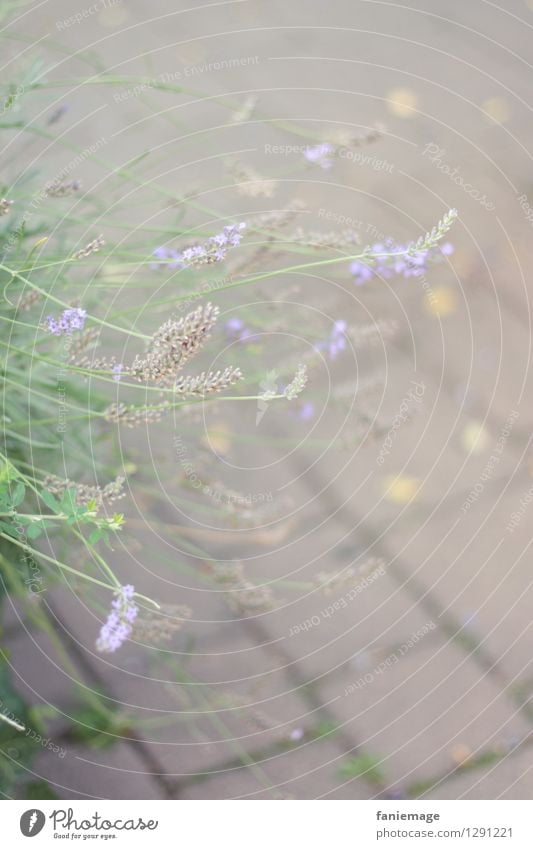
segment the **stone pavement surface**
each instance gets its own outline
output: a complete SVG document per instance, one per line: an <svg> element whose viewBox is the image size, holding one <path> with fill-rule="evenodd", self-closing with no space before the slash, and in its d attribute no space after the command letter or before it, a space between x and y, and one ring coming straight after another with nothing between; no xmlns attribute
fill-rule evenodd
<svg viewBox="0 0 533 849"><path fill-rule="evenodd" d="M256 428L256 407L231 410L219 476L241 492L272 493L283 515L260 529L200 528L184 516L172 439L192 426L164 422L148 433L121 434L121 449L157 470L160 491L124 506L130 524L124 549L114 553L114 565L147 595L191 607L192 617L170 643L152 651L130 646L108 660L93 652L97 615L67 586L46 599L67 641L70 665L28 627L13 627L10 643L21 689L62 710L53 732L68 750L63 759L44 749L33 768L65 798L532 798L531 735L533 719L531 520L532 456L530 267L531 231L524 203L533 202L530 147L533 2L511 0L501 7L483 0L401 4L365 0L314 5L303 0L226 2L190 9L160 0L103 4L98 13L64 30L57 24L74 13L67 0L54 0L38 7L23 26L33 39L49 32L70 51L92 46L109 72L142 76L181 72L183 82L214 95L229 92L239 101L257 92L262 112L318 135L334 132L360 135L379 122L385 126L381 140L360 150L368 159L337 161L332 171L302 171L307 229L341 231L340 215L360 220L362 242L375 241L379 232L406 240L427 230L451 206L459 209L451 260L428 271L427 281L395 279L359 288L337 273L297 273L269 283L270 297L295 285L303 302L351 325L351 347L312 378L308 391L318 413L306 424L274 404ZM108 154L121 162L194 127L213 128L227 121L218 107L152 93L155 101L179 122L151 126L141 96L115 103L108 89L89 86L71 104L77 116L101 107L91 123L71 135L79 144L129 128ZM251 122L176 143L177 171L162 179L177 195L193 181L223 185L219 162L194 165L196 157L246 150L260 173L280 173L290 165L264 147L288 143L284 130ZM84 686L109 693L109 706L129 722L117 728L118 744L99 748L68 738L78 676ZM225 593L208 582L201 548L217 561L242 560L254 582L273 586L275 605L269 612L231 614ZM414 381L422 393L380 464L378 458L389 429ZM325 591L315 585L318 572L339 573L366 564L356 582ZM365 345L359 328L385 320L394 330ZM352 405L334 402L335 387L352 384L361 382ZM246 56L258 60L218 71L206 65ZM224 189L207 195L206 206L224 209ZM291 306L286 304L287 332L305 334L305 327L291 325ZM88 71L74 58L67 68L74 77ZM214 433L220 421L208 411L204 425ZM251 289L237 293L251 303L259 294ZM284 441L293 437L298 447L291 453ZM212 297L226 310L224 295ZM177 573L176 558L188 566Z"/></svg>

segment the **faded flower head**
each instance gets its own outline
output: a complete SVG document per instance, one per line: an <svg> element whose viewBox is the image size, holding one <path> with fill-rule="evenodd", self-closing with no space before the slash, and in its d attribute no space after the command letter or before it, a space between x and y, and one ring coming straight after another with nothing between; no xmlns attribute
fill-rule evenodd
<svg viewBox="0 0 533 849"><path fill-rule="evenodd" d="M155 406L144 405L140 407L114 402L108 406L104 412L104 417L106 421L116 424L121 424L130 428L138 427L142 424L149 424L159 422L164 414L169 411L169 405L167 401Z"/></svg>
<svg viewBox="0 0 533 849"><path fill-rule="evenodd" d="M361 240L360 235L357 230L351 229L346 229L338 233L333 231L325 232L311 230L309 231L299 227L292 233L291 240L300 244L319 249L331 250L332 249L342 249L351 248L359 244Z"/></svg>
<svg viewBox="0 0 533 849"><path fill-rule="evenodd" d="M111 610L106 621L102 626L96 643L97 651L104 653L111 653L120 648L125 641L131 635L133 624L138 614L138 607L133 601L135 590L132 585L125 585L117 591L116 596L111 605Z"/></svg>
<svg viewBox="0 0 533 849"><path fill-rule="evenodd" d="M142 382L150 381L163 385L168 385L176 381L177 373L190 358L204 345L219 314L219 309L209 303L198 308L184 317L177 319L169 319L156 331L149 344L145 357L137 356L130 369L132 376Z"/></svg>
<svg viewBox="0 0 533 849"><path fill-rule="evenodd" d="M57 180L49 184L45 188L45 195L48 197L55 197L57 198L70 196L78 191L81 187L81 181L75 180L62 182Z"/></svg>
<svg viewBox="0 0 533 849"><path fill-rule="evenodd" d="M6 215L10 212L13 201L2 198L0 201L0 217Z"/></svg>
<svg viewBox="0 0 533 849"><path fill-rule="evenodd" d="M50 315L46 317L46 329L52 334L57 336L66 335L76 330L83 330L87 314L86 310L81 308L66 308L58 319Z"/></svg>
<svg viewBox="0 0 533 849"><path fill-rule="evenodd" d="M102 235L99 235L98 237L92 240L86 245L81 249L77 251L73 254L73 259L78 259L87 257L92 254L98 252L105 245L105 241Z"/></svg>
<svg viewBox="0 0 533 849"><path fill-rule="evenodd" d="M43 482L44 488L51 493L62 498L66 490L75 489L76 495L76 503L79 505L86 505L94 501L97 508L107 505L111 505L116 501L125 497L124 486L126 479L124 476L117 476L114 480L102 487L99 485L91 485L79 483L50 474L46 476Z"/></svg>
<svg viewBox="0 0 533 849"><path fill-rule="evenodd" d="M300 364L297 368L296 373L291 383L286 386L284 392L285 397L289 400L294 400L302 392L306 385L308 380L307 373L307 369L305 365Z"/></svg>
<svg viewBox="0 0 533 849"><path fill-rule="evenodd" d="M231 163L229 169L232 176L238 184L237 189L240 194L252 197L272 197L276 191L277 183L273 180L265 179L251 168L243 163Z"/></svg>
<svg viewBox="0 0 533 849"><path fill-rule="evenodd" d="M185 397L189 397L193 396L200 397L220 392L230 387L243 378L242 373L239 368L228 367L223 370L203 372L196 376L179 376L174 385L174 391L181 396Z"/></svg>
<svg viewBox="0 0 533 849"><path fill-rule="evenodd" d="M188 606L163 604L158 611L144 610L136 617L131 634L135 640L156 645L170 641L182 628L184 621L192 617L192 611Z"/></svg>
<svg viewBox="0 0 533 849"><path fill-rule="evenodd" d="M238 615L257 614L269 611L274 607L275 598L272 590L269 585L258 586L248 579L245 573L243 564L239 562L216 564L213 568L213 577L217 583L222 583L228 590L226 597L227 602L231 610Z"/></svg>

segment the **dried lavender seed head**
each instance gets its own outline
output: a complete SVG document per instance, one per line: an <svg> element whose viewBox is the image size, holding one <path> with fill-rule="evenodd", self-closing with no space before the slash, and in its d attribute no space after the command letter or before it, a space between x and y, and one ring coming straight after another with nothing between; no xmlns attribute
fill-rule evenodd
<svg viewBox="0 0 533 849"><path fill-rule="evenodd" d="M203 396L220 392L235 384L239 380L243 379L243 375L239 368L228 367L222 371L210 372L203 372L197 376L179 376L174 385L174 391L181 396Z"/></svg>
<svg viewBox="0 0 533 849"><path fill-rule="evenodd" d="M105 241L102 235L99 235L98 237L91 241L84 247L73 254L73 259L77 259L84 258L94 253L96 253L105 245Z"/></svg>
<svg viewBox="0 0 533 849"><path fill-rule="evenodd" d="M305 365L299 365L292 382L285 387L284 394L288 400L293 400L298 397L305 387L308 380L307 373L307 369Z"/></svg>
<svg viewBox="0 0 533 849"><path fill-rule="evenodd" d="M219 309L209 303L178 319L169 319L157 330L149 344L145 357L137 356L131 367L131 375L140 382L152 382L162 385L171 385L175 380L178 372L189 359L200 350L210 336L210 332L219 314Z"/></svg>
<svg viewBox="0 0 533 849"><path fill-rule="evenodd" d="M134 406L128 406L122 403L113 403L107 407L104 413L105 420L112 423L121 424L127 427L133 428L141 425L159 422L164 414L168 411L169 407L168 402L164 402L156 407L151 407L147 405L139 408Z"/></svg>
<svg viewBox="0 0 533 849"><path fill-rule="evenodd" d="M17 309L25 311L29 310L36 303L40 300L42 296L41 293L35 290L31 290L20 298L17 304Z"/></svg>
<svg viewBox="0 0 533 849"><path fill-rule="evenodd" d="M213 568L213 576L216 581L224 585L229 591L225 597L230 608L238 615L262 613L272 609L275 601L274 593L269 585L259 586L253 583L246 577L243 564L239 562L232 563L218 563Z"/></svg>
<svg viewBox="0 0 533 849"><path fill-rule="evenodd" d="M315 231L306 231L300 227L294 231L290 240L309 247L328 249L332 249L349 248L360 244L360 236L357 231L348 229L344 230L339 233L331 232L324 233Z"/></svg>
<svg viewBox="0 0 533 849"><path fill-rule="evenodd" d="M292 223L307 206L303 200L296 198L289 202L288 208L260 214L252 219L249 223L250 228L261 230L263 229L278 230L283 228Z"/></svg>
<svg viewBox="0 0 533 849"><path fill-rule="evenodd" d="M277 183L273 180L266 179L262 177L253 169L242 163L237 162L235 163L230 163L229 168L231 175L237 184L237 190L240 194L251 197L272 197L276 191Z"/></svg>
<svg viewBox="0 0 533 849"><path fill-rule="evenodd" d="M119 500L125 497L124 486L126 479L124 476L118 476L112 481L102 488L100 485L88 485L61 478L54 475L48 475L43 482L43 487L52 494L62 497L67 489L76 489L76 503L81 506L85 506L91 502L95 502L98 509L105 505L110 505Z"/></svg>
<svg viewBox="0 0 533 849"><path fill-rule="evenodd" d="M60 180L56 180L51 183L47 184L44 192L46 197L58 198L70 196L78 191L82 185L80 180L74 180L62 182Z"/></svg>
<svg viewBox="0 0 533 849"><path fill-rule="evenodd" d="M192 616L192 610L184 605L177 605L163 604L158 611L142 610L135 620L132 631L132 636L135 640L156 645L169 641L182 629L184 622Z"/></svg>
<svg viewBox="0 0 533 849"><path fill-rule="evenodd" d="M409 247L410 253L415 254L421 251L427 251L436 247L438 243L451 228L457 217L458 213L456 209L452 208L442 218L427 234Z"/></svg>
<svg viewBox="0 0 533 849"><path fill-rule="evenodd" d="M2 198L0 201L0 217L6 215L10 212L13 201Z"/></svg>
<svg viewBox="0 0 533 849"><path fill-rule="evenodd" d="M76 339L72 343L69 349L69 356L68 361L72 364L81 365L80 360L87 350L98 342L100 332L97 327L89 327L91 328L84 329Z"/></svg>

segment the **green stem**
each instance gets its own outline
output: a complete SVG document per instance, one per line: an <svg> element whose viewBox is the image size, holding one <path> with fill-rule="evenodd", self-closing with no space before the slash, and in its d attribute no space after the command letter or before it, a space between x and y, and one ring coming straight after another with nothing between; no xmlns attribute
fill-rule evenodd
<svg viewBox="0 0 533 849"><path fill-rule="evenodd" d="M31 288L38 292L46 298L56 303L64 308L69 309L70 305L66 302L57 298L13 269L0 262L0 269L22 281ZM150 336L127 329L93 316L88 316L89 320L95 323L128 335L147 340L151 338Z"/></svg>
<svg viewBox="0 0 533 849"><path fill-rule="evenodd" d="M81 572L39 551L7 534L0 532L0 538L4 539L30 553L39 559L44 559L52 563L61 569L99 586L114 592L116 588L109 585L99 580Z"/></svg>

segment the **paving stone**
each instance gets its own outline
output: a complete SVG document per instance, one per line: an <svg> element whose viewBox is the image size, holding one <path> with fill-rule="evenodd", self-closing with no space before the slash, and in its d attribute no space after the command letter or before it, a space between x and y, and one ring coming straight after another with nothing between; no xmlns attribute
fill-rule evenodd
<svg viewBox="0 0 533 849"><path fill-rule="evenodd" d="M257 645L250 636L234 627L221 637L207 637L194 645L194 650L183 640L183 652L170 652L163 658L155 652L129 645L111 662L96 656L89 647L80 649L93 670L106 684L106 691L113 695L108 704L122 710L132 717L138 737L168 773L177 776L198 773L237 757L246 758L248 752L262 750L288 739L295 728L313 729L324 719L305 699L305 692L295 685L280 659L266 646ZM61 614L68 621L75 612L75 624L78 634L85 634L91 618L84 623L76 610L68 612L64 603Z"/></svg>
<svg viewBox="0 0 533 849"><path fill-rule="evenodd" d="M446 636L434 630L418 637L410 649L408 642L390 650L389 654L364 670L344 672L336 679L328 679L320 688L322 698L348 735L353 735L363 749L376 757L389 787L399 789L447 771L454 763L454 752L461 746L473 752L504 744L508 740L526 738L530 725L518 713L515 705L500 690L491 678L461 649L446 640Z"/></svg>
<svg viewBox="0 0 533 849"><path fill-rule="evenodd" d="M440 783L431 790L423 794L424 799L485 799L531 800L533 793L533 767L529 748L524 748L517 752L514 752L487 767L469 770L465 770L462 773Z"/></svg>
<svg viewBox="0 0 533 849"><path fill-rule="evenodd" d="M95 798L100 799L157 799L162 797L162 789L157 780L148 772L145 764L128 744L119 743L106 750L90 749L80 746L66 745L66 755L62 757L50 751L44 751L36 758L31 770L33 780L47 780L60 798L75 799Z"/></svg>
<svg viewBox="0 0 533 849"><path fill-rule="evenodd" d="M494 480L487 486L482 499L472 505L466 514L445 505L426 519L426 512L412 510L403 523L403 529L388 533L387 546L393 549L402 549L402 560L410 564L419 581L436 600L443 613L448 610L465 638L481 643L508 680L518 684L532 675L530 644L531 617L530 612L533 595L533 585L529 566L530 524L527 513L511 534L505 529L524 492L532 485L523 477L511 486L505 498L497 505L502 489Z"/></svg>
<svg viewBox="0 0 533 849"><path fill-rule="evenodd" d="M68 664L64 657L60 655L46 633L41 630L19 627L3 644L7 654L12 683L17 692L31 705L45 710L48 716L46 720L48 731L55 738L71 726L70 714L79 700L79 693L76 689L76 682L79 680L74 666Z"/></svg>
<svg viewBox="0 0 533 849"><path fill-rule="evenodd" d="M514 99L505 127L489 119L482 104L495 93L485 69L507 89L527 100L530 84L518 57L526 55L529 35L507 12L524 13L518 0L480 16L477 4L442 5L443 18L387 7L387 25L394 38L383 37L380 5L344 3L312 9L316 31L298 29L307 12L300 2L230 4L211 8L208 23L178 9L185 42L159 50L168 28L167 0L152 0L150 27L128 28L146 16L143 0L130 0L125 33L115 28L112 39L100 14L68 32L75 47L98 41L104 68L130 58L141 30L144 51L154 51L152 75L209 62L212 55L241 56L243 25L248 35L247 52L260 56L256 67L203 76L207 92L222 93L257 87L261 110L320 132L330 127L358 135L386 115L387 131L368 155L388 157L391 173L346 161L336 162L334 179L312 171L301 192L310 205L302 221L327 230L318 210L362 216L362 244L374 223L398 240L416 237L450 204L460 207L453 258L427 275L431 291L445 287L452 309L438 317L428 311L428 296L415 279L383 281L358 289L345 271L321 275L291 275L330 317L356 323L383 318L400 324L397 336L372 350L356 343L355 357L340 357L311 378L308 394L326 414L306 431L285 406L269 409L264 431L255 430L256 407L243 405L235 416L233 432L301 439L298 468L277 445L274 453L236 442L228 457L233 464L272 461L270 469L255 471L254 491L290 492L298 515L270 530L181 528L183 497L172 452L175 423L121 436L121 449L136 449L140 463L152 462L165 489L165 503L146 498L130 504L132 535L111 557L119 575L153 597L192 607L191 623L160 653L129 645L113 659L95 656L94 639L101 619L72 594L59 593L58 617L77 645L78 658L136 717L137 733L171 774L198 773L259 746L278 746L290 730L315 720L306 684L315 679L323 702L345 726L346 738L378 755L390 786L447 773L453 745L481 749L505 736L522 738L529 727L502 688L513 678L526 697L531 694L529 516L512 535L504 528L529 483L525 448L533 424L525 403L494 478L463 519L460 505L482 474L500 430L523 388L529 397L529 305L522 276L531 256L530 226L516 200L517 192L531 193L528 161L516 144L528 131ZM45 767L66 792L140 798L159 792L125 743L104 752L73 750L64 761L43 752ZM360 779L340 788L335 764L349 753L348 747L328 739L287 751L264 764L268 783L297 798L367 798L374 790ZM216 592L200 581L205 558L243 558L253 580L271 581L283 603L249 623L235 623ZM138 120L147 118L144 99L133 97L119 110L104 87L84 87L84 113L97 112L90 131L106 139L108 160L138 155ZM71 681L43 642L43 651L16 637L12 653L24 693L64 705L72 698ZM344 593L323 597L311 585L320 569L336 571L382 545L388 573L332 616L320 612ZM345 697L338 693L387 657L433 615L447 610L463 630L464 643L481 641L498 666L488 675L486 659L446 642L448 635L437 629L373 682ZM395 416L413 376L426 384L422 409L398 433L382 467L376 462L385 434L352 451L343 447L343 438L358 439L362 406L386 419ZM525 750L490 768L455 776L442 785L449 794L478 793L470 783L478 772L488 799L509 792L532 797ZM224 128L224 150L248 149L260 172L277 170L265 142L287 144L286 133L271 125L259 131L254 121ZM182 798L263 798L265 787L248 767L190 785ZM364 379L384 375L385 393L371 403L360 398L339 434L339 409L330 401L328 381ZM497 214L490 213L423 155L426 144L437 141L449 164L496 203ZM393 66L418 98L415 112L399 116L388 111ZM187 120L205 129L220 120L219 103L187 103ZM191 685L180 684L185 660L189 671L215 691L215 710L209 716ZM387 497L388 476L424 481L414 500ZM219 184L219 160L190 166L186 178L194 185ZM210 132L179 141L182 160L201 158L213 143ZM319 74L330 95L317 99L305 54L325 56ZM468 454L464 438L484 419L488 445ZM49 32L49 13L36 9L27 25L35 39ZM183 171L165 177L165 187L182 195ZM488 513L519 463L522 469L493 514ZM228 209L227 189L209 194L212 208ZM69 140L88 146L84 123L69 129ZM291 628L316 615L320 623L289 638ZM64 168L64 153L50 151L50 173ZM272 72L292 81L289 90L272 90ZM103 173L88 160L84 164L84 184ZM71 14L68 0L57 0L57 19ZM171 95L149 92L165 110ZM208 45L210 33L227 33L217 46ZM431 76L420 74L431 54ZM445 53L453 38L455 62ZM259 717L251 724L250 701ZM486 46L498 40L501 54ZM241 197L239 209L254 211ZM271 26L277 27L274 55Z"/></svg>
<svg viewBox="0 0 533 849"><path fill-rule="evenodd" d="M190 785L179 793L179 799L223 799L238 798L261 799L278 798L315 799L327 794L327 798L362 799L372 798L376 791L362 779L356 778L345 783L339 779L337 771L343 755L342 749L335 743L323 740L306 742L294 749L263 760L254 767L246 767L222 773L207 781Z"/></svg>

